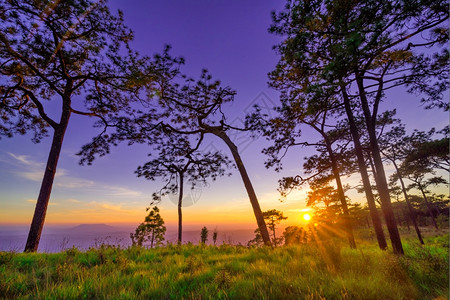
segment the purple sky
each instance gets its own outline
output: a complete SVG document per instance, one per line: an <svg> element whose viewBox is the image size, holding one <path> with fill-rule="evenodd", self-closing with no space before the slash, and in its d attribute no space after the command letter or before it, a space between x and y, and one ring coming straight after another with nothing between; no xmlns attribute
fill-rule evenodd
<svg viewBox="0 0 450 300"><path fill-rule="evenodd" d="M183 72L194 77L198 76L202 68L207 68L214 77L238 91L234 104L230 104L227 111L236 124L243 118L245 110L255 102L277 103L277 93L267 87L267 73L273 69L278 58L271 47L281 39L268 33L267 29L271 23L270 10L281 10L285 1L226 1L213 0L173 1L125 1L115 0L110 2L111 8L123 10L126 24L135 31L135 40L132 44L140 53L150 55L161 51L166 43L172 45L172 54L185 57L186 61ZM159 189L161 181L149 182L136 177L133 173L137 166L145 162L147 150L144 146L129 147L123 146L113 149L112 154L94 162L93 166L81 167L75 154L97 131L91 127L92 122L84 117L74 116L68 129L58 167L58 171L47 216L47 223L112 223L117 222L138 223L143 221L151 193ZM49 137L37 145L30 142L30 136L0 139L0 223L30 223L50 143ZM193 205L184 209L186 223L193 226L234 224L239 226L256 227L249 202L239 175L235 170L234 175L228 178L222 178L202 190L200 199ZM289 216L288 223L299 224L298 214L305 206L304 191L295 193L284 203L278 202L277 181L282 175L294 175L301 165L301 158L311 153L299 150L288 155L285 171L280 175L263 167L265 158L260 152L266 143L262 141L247 143L245 137L237 136L246 146L242 153L244 161L247 165L263 210L277 208ZM440 129L448 123L448 114L438 111L426 111L420 107L419 99L400 90L394 90L387 96L394 101L384 103L383 108L397 108L399 117L403 119L409 130L416 128L426 130L434 126ZM163 217L170 223L176 221L176 207L168 198L160 205ZM209 139L216 148L226 150L220 141ZM306 136L312 140L316 136Z"/></svg>

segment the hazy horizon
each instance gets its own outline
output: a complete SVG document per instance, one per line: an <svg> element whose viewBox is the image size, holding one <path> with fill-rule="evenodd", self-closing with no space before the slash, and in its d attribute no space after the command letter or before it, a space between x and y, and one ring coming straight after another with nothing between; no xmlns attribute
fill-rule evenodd
<svg viewBox="0 0 450 300"><path fill-rule="evenodd" d="M94 223L92 224L66 224L62 225L50 224L44 227L39 248L39 252L57 252L62 251L73 246L81 250L86 250L92 247L97 247L103 244L119 246L123 248L131 245L130 233L137 227L130 224L126 225L113 225L101 223ZM19 252L23 251L28 233L28 226L24 224L20 225L4 225L0 224L0 251L14 251ZM223 243L232 244L241 244L246 245L248 241L254 238L254 232L255 228L239 228L211 227L205 226L209 229L208 244L213 244L212 235L214 230L218 231L217 246ZM183 230L183 243L190 242L196 244L200 242L200 234L201 228L206 225L196 227L192 226L186 226ZM177 226L168 224L164 243L177 243ZM286 226L281 223L276 232L282 233ZM81 225L92 226L83 230L74 230ZM97 231L97 225L105 225L109 228L102 227Z"/></svg>

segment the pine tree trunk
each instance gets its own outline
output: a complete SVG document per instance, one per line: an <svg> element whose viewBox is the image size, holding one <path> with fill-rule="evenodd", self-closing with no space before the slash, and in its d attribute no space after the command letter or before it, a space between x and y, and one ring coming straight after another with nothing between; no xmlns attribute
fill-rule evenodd
<svg viewBox="0 0 450 300"><path fill-rule="evenodd" d="M70 116L70 111L65 111L62 115L60 124L54 129L54 132L51 146L42 182L33 217L28 236L24 252L37 252L43 227L54 180L65 133L67 128Z"/></svg>
<svg viewBox="0 0 450 300"><path fill-rule="evenodd" d="M237 147L231 140L226 133L220 130L211 132L215 135L222 139L226 143L230 150L236 163L238 169L249 197L253 210L264 244L268 246L272 246L269 234L263 216L257 197L252 184L242 160L239 154Z"/></svg>
<svg viewBox="0 0 450 300"><path fill-rule="evenodd" d="M401 184L402 189L409 212L410 218L412 222L416 232L418 238L421 244L424 244L424 242L419 228L417 222L417 217L413 207L409 199L404 182L403 181L402 176L398 167L394 160L391 160L396 170L397 176L398 177Z"/></svg>
<svg viewBox="0 0 450 300"><path fill-rule="evenodd" d="M352 226L347 203L341 181L340 174L335 156L330 143L327 136L323 134L324 139L331 163L333 175L336 182L339 198L342 205L344 220L344 224L348 241L351 249L356 249L356 243L354 237Z"/></svg>
<svg viewBox="0 0 450 300"><path fill-rule="evenodd" d="M385 250L387 249L387 244L376 207L375 200L373 195L370 181L365 162L363 151L360 141L358 130L353 114L350 104L350 100L344 89L342 90L344 101L345 108L349 123L350 127L350 131L353 139L358 165L360 172L364 188L367 201L369 208L372 221L375 232L380 249Z"/></svg>
<svg viewBox="0 0 450 300"><path fill-rule="evenodd" d="M184 186L183 188L184 182L184 173L179 173L180 180L179 184L180 186L179 190L178 209L178 245L181 245L182 243L182 202L184 191Z"/></svg>
<svg viewBox="0 0 450 300"><path fill-rule="evenodd" d="M369 130L369 134L371 141L371 145L373 158L375 166L376 174L376 182L381 204L382 211L384 215L391 242L393 248L393 252L397 254L404 254L400 235L398 229L391 203L386 177L379 149L378 144L375 133Z"/></svg>
<svg viewBox="0 0 450 300"><path fill-rule="evenodd" d="M386 223L394 253L398 254L402 254L404 253L401 240L391 203L388 186L379 148L376 134L374 117L376 117L376 110L373 117L370 111L368 101L365 95L362 79L357 77L357 82L360 93L359 96L369 137L371 154L376 171L375 178L376 183L381 203L382 210Z"/></svg>

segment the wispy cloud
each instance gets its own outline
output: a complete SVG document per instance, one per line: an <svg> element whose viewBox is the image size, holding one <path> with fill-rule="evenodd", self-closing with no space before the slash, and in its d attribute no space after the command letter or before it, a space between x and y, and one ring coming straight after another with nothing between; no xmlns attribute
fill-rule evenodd
<svg viewBox="0 0 450 300"><path fill-rule="evenodd" d="M55 185L58 187L73 189L75 189L86 188L95 186L95 182L93 181L75 177L67 176L57 176L55 180Z"/></svg>
<svg viewBox="0 0 450 300"><path fill-rule="evenodd" d="M91 201L91 202L84 203L83 206L84 207L81 211L85 210L86 209L93 209L98 212L105 211L119 212L125 214L132 214L141 213L141 210L135 209L126 208L123 203L100 202L95 201Z"/></svg>
<svg viewBox="0 0 450 300"><path fill-rule="evenodd" d="M25 172L21 170L13 172L18 176L32 181L39 182L42 180L43 176L44 164L39 162L33 161L29 156L25 155L18 155L8 152L9 156L14 159L14 165L19 168L26 168ZM79 188L84 188L94 186L94 182L93 181L75 177L69 175L69 171L59 167L55 175L55 186L65 188L70 188L74 189Z"/></svg>
<svg viewBox="0 0 450 300"><path fill-rule="evenodd" d="M33 161L28 155L18 155L8 152L7 153L8 155L13 158L18 162L24 165L34 168L41 168L41 170L44 166L44 163L38 162Z"/></svg>
<svg viewBox="0 0 450 300"><path fill-rule="evenodd" d="M139 191L138 191L123 187L111 186L104 186L102 187L108 190L107 194L113 196L122 197L126 196L133 197L142 197L143 195L143 193Z"/></svg>
<svg viewBox="0 0 450 300"><path fill-rule="evenodd" d="M72 203L80 203L82 202L76 199L67 199L64 201Z"/></svg>
<svg viewBox="0 0 450 300"><path fill-rule="evenodd" d="M121 197L138 198L148 197L141 192L130 188L99 183L92 180L71 176L69 171L62 168L58 168L57 173L56 171L54 186L59 188L92 190L91 191L109 196L121 198ZM44 164L33 160L30 156L24 155L20 155L8 152L9 157L14 160L9 159L7 162L14 165L18 170L12 172L18 176L25 179L36 182L41 182L43 177Z"/></svg>
<svg viewBox="0 0 450 300"><path fill-rule="evenodd" d="M27 199L26 202L35 204L37 201L36 199ZM57 205L57 203L53 202L49 202L49 206Z"/></svg>
<svg viewBox="0 0 450 300"><path fill-rule="evenodd" d="M25 172L19 171L15 171L14 173L20 177L33 181L38 182L42 181L43 175L43 171L23 171Z"/></svg>

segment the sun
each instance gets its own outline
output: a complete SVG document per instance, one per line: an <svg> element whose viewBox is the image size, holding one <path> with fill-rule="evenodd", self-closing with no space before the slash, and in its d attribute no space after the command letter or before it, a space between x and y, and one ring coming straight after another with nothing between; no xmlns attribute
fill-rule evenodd
<svg viewBox="0 0 450 300"><path fill-rule="evenodd" d="M311 219L311 215L307 213L303 214L303 219L306 221L310 221Z"/></svg>

